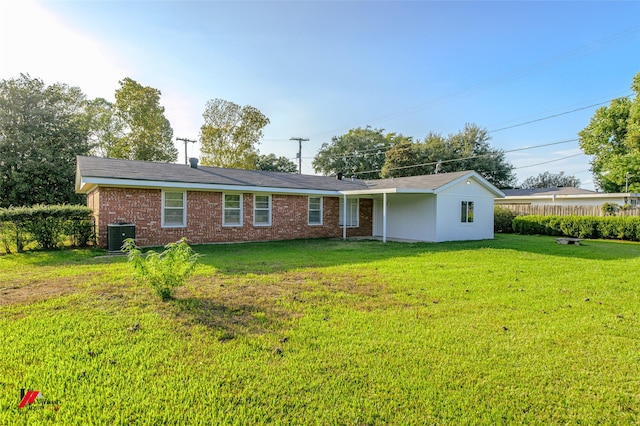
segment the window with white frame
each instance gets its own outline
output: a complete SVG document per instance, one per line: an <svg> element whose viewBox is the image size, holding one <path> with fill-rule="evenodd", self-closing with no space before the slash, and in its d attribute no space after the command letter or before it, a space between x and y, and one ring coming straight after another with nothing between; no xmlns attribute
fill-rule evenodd
<svg viewBox="0 0 640 426"><path fill-rule="evenodd" d="M474 222L474 202L472 201L462 201L461 204L461 222L465 223L469 223Z"/></svg>
<svg viewBox="0 0 640 426"><path fill-rule="evenodd" d="M271 205L271 195L254 195L254 225L259 226L271 226L271 216L272 212Z"/></svg>
<svg viewBox="0 0 640 426"><path fill-rule="evenodd" d="M186 227L186 192L178 191L162 191L162 227Z"/></svg>
<svg viewBox="0 0 640 426"><path fill-rule="evenodd" d="M223 226L242 226L242 194L223 194Z"/></svg>
<svg viewBox="0 0 640 426"><path fill-rule="evenodd" d="M322 197L311 197L311 195L308 199L308 225L322 225Z"/></svg>
<svg viewBox="0 0 640 426"><path fill-rule="evenodd" d="M359 227L359 199L355 198L348 198L346 206L346 227ZM345 212L344 205L344 198L340 196L339 209L339 226L344 226L345 224L344 216Z"/></svg>

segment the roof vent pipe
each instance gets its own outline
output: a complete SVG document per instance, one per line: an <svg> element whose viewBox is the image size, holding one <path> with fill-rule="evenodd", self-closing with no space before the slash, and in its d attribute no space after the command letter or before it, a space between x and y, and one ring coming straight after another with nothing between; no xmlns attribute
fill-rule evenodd
<svg viewBox="0 0 640 426"><path fill-rule="evenodd" d="M342 180L343 178L343 174L342 172L338 172L336 177L338 181L339 180Z"/></svg>
<svg viewBox="0 0 640 426"><path fill-rule="evenodd" d="M198 167L198 161L200 161L196 158L189 158L190 167L194 169L197 169Z"/></svg>

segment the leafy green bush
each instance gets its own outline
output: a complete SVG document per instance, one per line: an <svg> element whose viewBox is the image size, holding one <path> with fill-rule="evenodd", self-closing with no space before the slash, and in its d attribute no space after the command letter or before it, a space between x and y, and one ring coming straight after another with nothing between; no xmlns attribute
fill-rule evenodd
<svg viewBox="0 0 640 426"><path fill-rule="evenodd" d="M37 205L29 207L0 208L0 229L3 245L7 253L13 245L17 252L21 252L30 242L35 241L40 248L49 249L57 247L65 240L70 239L73 245L83 246L88 244L94 236L94 229L92 211L87 206L71 205Z"/></svg>
<svg viewBox="0 0 640 426"><path fill-rule="evenodd" d="M553 228L558 231L560 235L581 238L594 238L598 235L597 228L598 218L585 216L562 216L557 222L558 226Z"/></svg>
<svg viewBox="0 0 640 426"><path fill-rule="evenodd" d="M514 232L527 235L543 235L566 236L582 238L589 238L618 239L632 241L640 241L640 217L625 217L607 216L603 217L581 216L543 216L532 215L528 216L519 216L513 219Z"/></svg>
<svg viewBox="0 0 640 426"><path fill-rule="evenodd" d="M82 219L68 220L65 225L65 233L71 240L73 246L84 247L95 240L95 228L93 218L89 219Z"/></svg>
<svg viewBox="0 0 640 426"><path fill-rule="evenodd" d="M512 223L513 219L518 215L508 208L496 205L494 208L494 232L501 233L513 233L513 228Z"/></svg>
<svg viewBox="0 0 640 426"><path fill-rule="evenodd" d="M197 265L198 254L194 253L184 237L178 242L167 244L162 254L151 250L144 255L136 245L134 240L130 238L125 240L122 250L128 254L128 260L132 265L138 279L145 284L150 285L153 289L164 301L173 297L177 287L184 285L185 281L194 271Z"/></svg>
<svg viewBox="0 0 640 426"><path fill-rule="evenodd" d="M518 216L513 219L512 223L514 232L525 235L551 235L548 226L548 216L532 215L527 216Z"/></svg>
<svg viewBox="0 0 640 426"><path fill-rule="evenodd" d="M604 215L607 216L615 216L616 213L619 208L618 204L612 203L606 203L602 204L601 209Z"/></svg>
<svg viewBox="0 0 640 426"><path fill-rule="evenodd" d="M42 249L49 249L56 248L63 239L63 222L59 217L44 216L27 221L23 224L24 228L38 244Z"/></svg>

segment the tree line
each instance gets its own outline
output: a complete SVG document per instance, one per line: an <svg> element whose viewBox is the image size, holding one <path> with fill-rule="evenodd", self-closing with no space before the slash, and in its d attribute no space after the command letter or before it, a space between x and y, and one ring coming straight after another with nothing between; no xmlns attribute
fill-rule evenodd
<svg viewBox="0 0 640 426"><path fill-rule="evenodd" d="M375 179L412 176L468 170L475 170L498 188L510 187L516 183L512 165L506 161L504 151L491 147L488 131L474 124L467 124L462 131L445 136L440 134L430 133L422 140L414 141L413 137L392 133L385 133L384 129L362 128L351 129L345 135L333 137L331 143L324 143L312 163L315 171L325 174L335 174L339 172L365 179Z"/></svg>
<svg viewBox="0 0 640 426"><path fill-rule="evenodd" d="M164 162L175 162L179 155L173 141L173 130L160 102L161 90L143 85L130 78L121 79L114 95L115 103L102 98L88 99L80 88L61 83L47 85L40 79L22 73L19 77L0 81L0 207L30 206L40 204L74 204L83 202L83 197L74 192L76 155L92 155L133 160ZM243 108L232 102L215 99L206 104L200 135L203 165L296 172L296 165L284 157L277 157L273 154L260 155L256 147L269 120L258 109L248 106Z"/></svg>
<svg viewBox="0 0 640 426"><path fill-rule="evenodd" d="M19 77L0 81L0 207L74 203L82 202L82 197L74 193L75 159L76 155L94 155L143 161L176 162L179 153L173 142L173 130L160 103L161 90L143 85L130 78L121 79L114 95L115 103L102 98L88 99L81 89L61 83L47 85L40 79L22 73ZM370 127L354 128L322 145L312 164L315 172L330 175L341 173L363 179L375 179L469 170L475 170L498 188L511 188L517 183L513 167L505 158L505 151L491 147L489 131L474 124L467 124L461 131L447 135L431 133L421 139ZM636 96L614 99L609 106L598 109L587 126L579 132L580 146L591 157L591 170L598 186L607 192L640 191L640 72L634 78L631 86ZM202 165L295 173L297 167L288 158L260 154L257 148L269 119L255 107L239 105L223 99L212 99L206 103L199 137ZM522 182L521 187L580 186L576 177L546 172Z"/></svg>

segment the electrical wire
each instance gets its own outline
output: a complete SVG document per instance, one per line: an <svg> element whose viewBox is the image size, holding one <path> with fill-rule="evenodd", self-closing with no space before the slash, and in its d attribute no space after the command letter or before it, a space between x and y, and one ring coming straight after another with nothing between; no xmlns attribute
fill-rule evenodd
<svg viewBox="0 0 640 426"><path fill-rule="evenodd" d="M453 162L462 161L491 156L497 154L494 152L492 153L475 155L466 157L435 161L424 163L389 168L386 170L395 170L406 169L416 167L420 167ZM521 151L557 145L579 141L576 138L542 144L526 147L517 148L500 152L504 154ZM379 172L383 170L378 170L360 171L353 174L363 174ZM580 153L579 155L584 155L586 154ZM529 165L524 167L530 167Z"/></svg>
<svg viewBox="0 0 640 426"><path fill-rule="evenodd" d="M611 99L606 101L594 104L564 112L532 120L513 125L500 128L493 130L487 132L489 133L494 133L505 130L522 126L550 119L580 111L609 103L615 99ZM622 98L628 98L632 95L627 95Z"/></svg>
<svg viewBox="0 0 640 426"><path fill-rule="evenodd" d="M632 96L632 94L628 94L620 97L609 99L605 101L574 109L536 119L488 131L486 133L495 133L501 131L534 123L543 121L572 113L602 105L609 103L616 99L624 98L628 98ZM364 153L370 151L377 151L386 152L389 148L385 149L373 148L371 149L363 150L353 154L347 155L338 155L327 157L328 159L351 158L360 157L359 153ZM576 141L579 139L575 139L571 141ZM544 147L548 145L540 145ZM316 158L314 157L306 157L309 158Z"/></svg>
<svg viewBox="0 0 640 426"><path fill-rule="evenodd" d="M587 155L583 153L579 153L572 155L563 157L556 159L550 160L543 162L527 165L526 166L514 167L514 170L537 166L547 164L554 162L556 162L575 157L583 155Z"/></svg>
<svg viewBox="0 0 640 426"><path fill-rule="evenodd" d="M423 102L396 112L384 115L370 120L369 125L415 113L466 97L477 92L491 88L503 83L519 79L527 75L554 67L568 60L574 60L634 39L640 35L640 26L634 26L587 44L523 67L506 74L497 77L428 101ZM344 129L345 128L337 128L326 132L313 135L309 138L324 137L328 135Z"/></svg>

